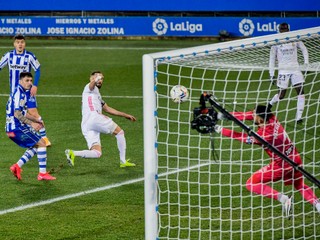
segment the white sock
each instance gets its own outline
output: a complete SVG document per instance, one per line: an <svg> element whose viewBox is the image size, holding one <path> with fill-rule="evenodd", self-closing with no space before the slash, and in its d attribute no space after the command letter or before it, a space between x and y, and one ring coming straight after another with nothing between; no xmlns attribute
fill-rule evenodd
<svg viewBox="0 0 320 240"><path fill-rule="evenodd" d="M276 93L272 99L271 98L270 104L273 105L279 101L279 95L277 94Z"/></svg>
<svg viewBox="0 0 320 240"><path fill-rule="evenodd" d="M39 132L41 137L46 137L46 131L45 127L44 127L40 129Z"/></svg>
<svg viewBox="0 0 320 240"><path fill-rule="evenodd" d="M280 193L279 192L278 199L283 205L288 199L288 196L284 194Z"/></svg>
<svg viewBox="0 0 320 240"><path fill-rule="evenodd" d="M119 149L120 161L123 163L127 162L126 161L125 156L126 158L126 142L124 134L124 131L122 130L115 136L117 140L118 151Z"/></svg>
<svg viewBox="0 0 320 240"><path fill-rule="evenodd" d="M318 202L315 206L318 212L320 213L320 203Z"/></svg>
<svg viewBox="0 0 320 240"><path fill-rule="evenodd" d="M296 120L298 120L302 118L303 110L304 112L305 100L305 96L303 95L298 95L297 105Z"/></svg>
<svg viewBox="0 0 320 240"><path fill-rule="evenodd" d="M22 157L21 155L21 157L17 163L18 164L20 168L30 160L37 152L36 148L29 148L31 149L27 149L23 155Z"/></svg>
<svg viewBox="0 0 320 240"><path fill-rule="evenodd" d="M46 169L47 155L46 147L38 147L37 152L38 161L39 165L39 172L42 173L46 173Z"/></svg>
<svg viewBox="0 0 320 240"><path fill-rule="evenodd" d="M77 151L73 151L75 156L78 156L84 158L100 158L101 154L102 153L94 149L92 150L87 150Z"/></svg>

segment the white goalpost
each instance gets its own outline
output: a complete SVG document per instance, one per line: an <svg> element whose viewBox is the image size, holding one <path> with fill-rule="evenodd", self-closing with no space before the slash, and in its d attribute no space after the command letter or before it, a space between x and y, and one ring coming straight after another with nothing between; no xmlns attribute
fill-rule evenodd
<svg viewBox="0 0 320 240"><path fill-rule="evenodd" d="M268 184L280 192L293 196L292 215L288 218L283 215L282 206L278 201L249 192L246 188L246 181L255 171L268 164L270 159L261 146L248 145L230 138L224 137L216 133L208 134L201 134L191 128L191 122L194 118L193 109L199 106L199 97L204 91L211 92L227 112L241 112L253 110L257 104L267 105L269 101L278 91L277 87L271 84L269 77L269 54L272 45L302 41L309 51L309 64L305 65L301 51L298 51L299 64L305 79L304 88L306 101L303 116L304 123L297 126L295 117L297 109L297 93L291 85L287 90L286 97L273 106L272 110L283 126L300 153L303 160L303 169L319 180L320 178L320 27L252 38L144 55L143 60L144 161L145 191L145 239L314 239L320 239L320 215L312 205L308 202L290 185L286 185L281 181ZM183 85L189 90L189 100L183 103L174 103L170 97L170 91L174 85ZM218 121L219 125L241 132L241 128L232 121ZM320 198L320 192L317 186L305 178L305 182L315 191L316 195ZM246 120L245 124L255 131L258 130L252 122Z"/></svg>

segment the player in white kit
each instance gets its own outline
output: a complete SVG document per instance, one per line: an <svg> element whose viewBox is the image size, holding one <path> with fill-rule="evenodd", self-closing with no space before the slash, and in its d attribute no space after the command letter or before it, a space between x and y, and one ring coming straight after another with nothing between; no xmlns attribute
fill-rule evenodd
<svg viewBox="0 0 320 240"><path fill-rule="evenodd" d="M134 122L137 119L133 116L110 107L102 99L99 90L103 84L104 76L100 71L93 71L91 74L89 83L84 88L82 96L82 122L81 124L82 132L87 142L88 150L75 151L68 148L65 152L69 166L74 166L74 161L76 156L84 158L100 158L102 154L100 138L100 133L115 135L120 157L120 167L133 167L135 164L126 159L126 142L123 130L110 118L102 113L103 111L112 115L124 117Z"/></svg>
<svg viewBox="0 0 320 240"><path fill-rule="evenodd" d="M269 103L269 108L280 100L284 98L290 81L292 85L295 89L297 93L298 97L297 103L296 122L298 124L302 123L302 116L304 109L305 103L304 88L303 90L304 77L300 69L298 61L298 56L297 49L300 48L302 52L304 59L304 63L307 64L309 63L308 51L303 42L300 41L272 46L270 51L269 68L269 72L271 81L274 81L275 63L277 59L278 63L278 69L277 86L279 89L278 93L273 97ZM280 33L289 31L289 27L287 23L283 23L279 25L279 31Z"/></svg>

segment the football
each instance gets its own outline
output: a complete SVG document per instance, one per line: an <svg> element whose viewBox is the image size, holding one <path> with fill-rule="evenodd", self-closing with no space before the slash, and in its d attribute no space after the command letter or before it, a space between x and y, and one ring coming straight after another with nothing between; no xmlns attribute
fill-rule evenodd
<svg viewBox="0 0 320 240"><path fill-rule="evenodd" d="M170 92L171 99L176 103L181 103L187 101L189 97L189 93L187 88L185 86L179 85L177 85L173 87Z"/></svg>

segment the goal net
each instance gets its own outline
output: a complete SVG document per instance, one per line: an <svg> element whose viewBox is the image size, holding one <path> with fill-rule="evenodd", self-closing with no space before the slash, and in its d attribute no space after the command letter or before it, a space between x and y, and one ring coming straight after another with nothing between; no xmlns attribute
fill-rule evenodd
<svg viewBox="0 0 320 240"><path fill-rule="evenodd" d="M303 168L320 180L319 166L320 160L320 27L255 38L251 38L159 53L143 55L144 126L145 208L145 239L316 239L320 238L320 215L312 205L303 199L299 192L290 185L286 185L281 181L268 184L281 193L294 196L291 217L285 217L282 212L282 206L279 201L249 192L246 188L246 182L253 173L270 162L270 158L259 145L249 145L216 133L208 134L201 134L191 128L190 123L193 119L193 109L199 106L199 97L205 91L212 92L220 104L229 112L241 112L253 110L257 104L267 105L269 100L278 92L277 86L271 84L269 77L269 56L271 46L291 42L302 41L309 51L309 65L305 65L302 53L298 49L298 60L305 79L304 87L305 93L305 106L303 117L304 122L300 125L296 125L297 97L296 91L290 84L284 99L275 104L272 109L300 153L303 160ZM189 90L189 101L180 104L174 103L170 97L170 89L176 85L183 85ZM217 123L224 127L241 132L241 128L233 122L224 120ZM316 185L306 179L304 180L320 198L320 191ZM252 121L245 121L246 125L255 131L257 130Z"/></svg>

